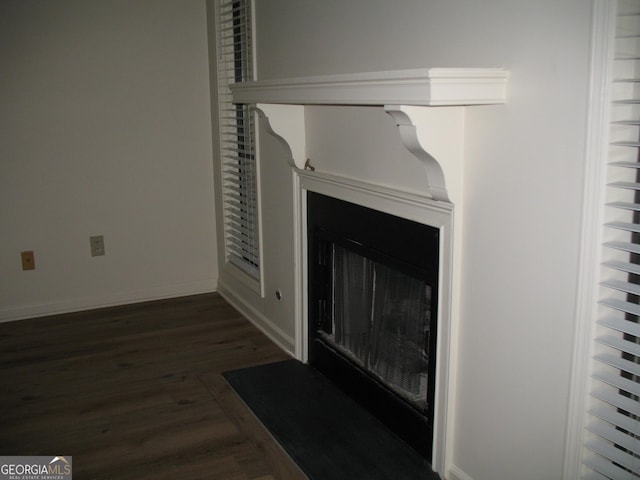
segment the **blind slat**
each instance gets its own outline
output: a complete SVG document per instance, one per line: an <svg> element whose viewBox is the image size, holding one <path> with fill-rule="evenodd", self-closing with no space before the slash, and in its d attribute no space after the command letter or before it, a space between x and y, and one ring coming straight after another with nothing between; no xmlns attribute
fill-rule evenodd
<svg viewBox="0 0 640 480"><path fill-rule="evenodd" d="M640 183L634 182L623 182L619 181L621 182L613 182L608 185L611 187L619 188L623 189L640 190Z"/></svg>
<svg viewBox="0 0 640 480"><path fill-rule="evenodd" d="M640 356L640 344L634 343L636 342L626 341L618 337L611 335L604 335L597 338L596 341L598 343L615 349L621 352L626 353L631 355Z"/></svg>
<svg viewBox="0 0 640 480"><path fill-rule="evenodd" d="M602 281L601 285L608 288L619 291L636 295L640 295L640 285L615 279Z"/></svg>
<svg viewBox="0 0 640 480"><path fill-rule="evenodd" d="M629 126L640 125L640 120L617 120L610 123L613 125L625 125Z"/></svg>
<svg viewBox="0 0 640 480"><path fill-rule="evenodd" d="M247 242L241 239L237 238L230 238L229 241L234 247L231 252L231 255L234 255L240 258L244 258L249 264L256 265L258 260L258 256L257 252L250 248Z"/></svg>
<svg viewBox="0 0 640 480"><path fill-rule="evenodd" d="M228 222L229 234L229 241L233 243L236 247L240 247L244 252L249 252L253 255L255 255L257 251L254 246L255 240L253 236L248 234L237 228L235 228L232 222Z"/></svg>
<svg viewBox="0 0 640 480"><path fill-rule="evenodd" d="M240 210L247 211L247 215L255 215L255 212L252 212L253 209L252 206L255 202L255 197L247 193L246 187L241 188L237 186L233 185L225 184L225 194L228 199L231 205L239 205L238 207Z"/></svg>
<svg viewBox="0 0 640 480"><path fill-rule="evenodd" d="M604 441L598 438L595 438L587 442L587 447L593 451L628 469L637 469L640 465L638 459L635 459L632 455L621 449L615 447L612 443Z"/></svg>
<svg viewBox="0 0 640 480"><path fill-rule="evenodd" d="M619 375L608 374L597 372L592 375L593 378L602 382L606 384L630 393L636 396L640 396L640 385L636 382L631 381L624 378Z"/></svg>
<svg viewBox="0 0 640 480"><path fill-rule="evenodd" d="M590 432L595 434L631 451L636 454L640 454L640 443L636 442L632 437L621 431L611 427L609 423L599 422L595 422L590 425L587 428ZM589 411L592 415L597 416L593 411Z"/></svg>
<svg viewBox="0 0 640 480"><path fill-rule="evenodd" d="M603 262L603 266L629 273L640 274L640 265L630 263L621 261L611 260L612 261Z"/></svg>
<svg viewBox="0 0 640 480"><path fill-rule="evenodd" d="M609 202L607 205L611 207L616 208L635 211L640 211L640 204L629 202L623 202L618 201L614 202ZM637 167L632 167L635 168Z"/></svg>
<svg viewBox="0 0 640 480"><path fill-rule="evenodd" d="M640 315L640 305L625 301L617 299L612 298L609 298L601 300L601 304L611 308L617 310L637 316Z"/></svg>
<svg viewBox="0 0 640 480"><path fill-rule="evenodd" d="M608 477L606 477L597 472L593 471L589 472L588 472L582 477L583 479L584 480L608 480Z"/></svg>
<svg viewBox="0 0 640 480"><path fill-rule="evenodd" d="M229 263L236 265L240 269L247 273L250 277L255 278L259 278L260 272L258 268L254 266L243 258L238 256L231 252L228 257Z"/></svg>
<svg viewBox="0 0 640 480"><path fill-rule="evenodd" d="M614 463L594 454L584 460L584 464L595 471L603 475L605 479L628 480L633 480L633 479L628 472L618 467Z"/></svg>
<svg viewBox="0 0 640 480"><path fill-rule="evenodd" d="M640 244L633 243L621 241L612 241L604 243L604 246L615 249L630 253L640 253Z"/></svg>
<svg viewBox="0 0 640 480"><path fill-rule="evenodd" d="M241 221L236 217L227 217L227 227L230 231L230 233L234 238L238 239L242 239L249 243L253 243L255 237L253 231L245 226L245 222L241 220Z"/></svg>
<svg viewBox="0 0 640 480"><path fill-rule="evenodd" d="M618 141L616 142L612 142L611 145L618 146L630 147L634 147L635 148L640 147L640 142L624 141Z"/></svg>
<svg viewBox="0 0 640 480"><path fill-rule="evenodd" d="M248 202L243 201L242 197L237 195L233 195L229 194L228 196L229 198L228 203L229 207L227 210L228 213L236 213L243 216L247 215L251 215L255 216L255 210L251 209L246 209L246 203Z"/></svg>
<svg viewBox="0 0 640 480"><path fill-rule="evenodd" d="M594 359L608 365L616 368L622 371L630 373L637 376L640 376L640 364L639 364L626 360L620 356L616 356L611 354L603 353L594 356ZM636 385L640 389L640 383Z"/></svg>
<svg viewBox="0 0 640 480"><path fill-rule="evenodd" d="M615 393L610 389L599 388L591 392L592 397L613 407L618 408L637 416L640 415L640 406L637 401L635 401L631 398L619 394L617 389Z"/></svg>
<svg viewBox="0 0 640 480"><path fill-rule="evenodd" d="M614 228L631 232L640 233L640 225L635 223L621 222L609 222L604 225L610 228Z"/></svg>
<svg viewBox="0 0 640 480"><path fill-rule="evenodd" d="M254 239L239 232L233 229L230 229L230 234L228 240L234 247L233 252L242 256L248 256L250 260L257 260L257 251L254 247Z"/></svg>
<svg viewBox="0 0 640 480"><path fill-rule="evenodd" d="M608 317L610 318L604 318L598 321L598 323L610 329L622 332L631 335L635 336L640 337L640 324L632 321ZM639 410L640 413L640 407Z"/></svg>

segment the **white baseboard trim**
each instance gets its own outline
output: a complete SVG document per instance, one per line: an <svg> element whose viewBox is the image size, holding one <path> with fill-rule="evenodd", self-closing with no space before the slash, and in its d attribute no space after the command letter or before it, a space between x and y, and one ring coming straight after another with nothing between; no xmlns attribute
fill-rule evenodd
<svg viewBox="0 0 640 480"><path fill-rule="evenodd" d="M5 307L0 307L0 323L31 318L88 310L113 306L184 296L215 292L217 288L217 278L139 290L119 292L110 294L67 299L36 304L20 305Z"/></svg>
<svg viewBox="0 0 640 480"><path fill-rule="evenodd" d="M449 469L446 476L446 480L474 480L461 469L455 465L452 465Z"/></svg>
<svg viewBox="0 0 640 480"><path fill-rule="evenodd" d="M295 341L293 337L287 334L279 327L239 296L221 283L218 287L218 293L253 324L282 349L293 357L295 357Z"/></svg>

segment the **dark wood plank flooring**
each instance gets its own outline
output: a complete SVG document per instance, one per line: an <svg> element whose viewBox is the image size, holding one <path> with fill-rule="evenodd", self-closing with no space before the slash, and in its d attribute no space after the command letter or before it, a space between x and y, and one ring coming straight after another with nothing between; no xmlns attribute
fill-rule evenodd
<svg viewBox="0 0 640 480"><path fill-rule="evenodd" d="M203 479L256 480L305 478L242 403L219 374L224 371L286 359L287 355L216 294L207 294L0 324L0 455L73 455L73 472L76 479Z"/></svg>

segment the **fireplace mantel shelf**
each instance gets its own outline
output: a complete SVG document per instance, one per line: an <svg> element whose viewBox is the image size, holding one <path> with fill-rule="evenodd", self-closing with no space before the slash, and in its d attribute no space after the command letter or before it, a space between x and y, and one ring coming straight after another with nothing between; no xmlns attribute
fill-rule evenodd
<svg viewBox="0 0 640 480"><path fill-rule="evenodd" d="M465 107L505 103L508 72L501 68L426 68L418 69L304 77L236 83L230 86L234 103L254 105L258 114L266 121L268 131L290 149L292 166L303 169L307 159L305 139L305 105L379 106L395 120L403 144L426 168L425 193L435 200L455 203L461 194L455 185L462 183L455 178L461 170L458 155L442 154L442 145L448 143L453 145L464 141L464 117L455 112ZM440 151L438 160L432 156ZM446 175L450 180L445 185Z"/></svg>
<svg viewBox="0 0 640 480"><path fill-rule="evenodd" d="M451 106L480 105L505 103L508 72L501 68L425 68L417 69L303 77L236 83L231 86L234 102L248 104L347 105L386 105Z"/></svg>

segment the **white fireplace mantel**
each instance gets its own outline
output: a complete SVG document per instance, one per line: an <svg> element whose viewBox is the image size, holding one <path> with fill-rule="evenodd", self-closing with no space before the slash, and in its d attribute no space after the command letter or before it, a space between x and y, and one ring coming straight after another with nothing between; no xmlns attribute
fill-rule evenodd
<svg viewBox="0 0 640 480"><path fill-rule="evenodd" d="M403 144L426 168L425 193L435 200L455 203L457 179L460 169L460 158L448 158L433 153L444 150L439 146L444 142L441 129L437 128L438 123L446 122L448 137L462 142L464 129L464 116L451 115L451 111L469 106L505 103L508 72L501 68L426 68L418 69L304 77L236 83L231 86L234 103L253 104L268 119L270 130L287 144L296 168L303 169L307 160L305 144L304 107L310 105L380 106L394 118Z"/></svg>
<svg viewBox="0 0 640 480"><path fill-rule="evenodd" d="M508 74L503 68L426 68L419 69L303 77L285 79L245 82L232 85L233 99L236 103L252 104L351 105L388 105L445 106L461 106L505 103L506 99L506 85Z"/></svg>
<svg viewBox="0 0 640 480"><path fill-rule="evenodd" d="M506 103L508 71L498 68L431 68L427 69L309 77L239 83L231 86L234 102L253 105L260 119L261 126L284 146L286 159L293 169L294 212L295 304L295 356L305 362L307 357L306 222L305 206L306 191L314 191L430 225L439 229L441 242L439 282L438 335L434 435L433 468L445 477L450 472L454 431L453 413L450 407L455 404L457 333L460 304L463 210L463 168L465 120L464 109L474 106ZM394 119L402 143L425 168L425 189L417 194L371 184L364 181L336 176L322 170L321 162L314 172L306 169L305 107L313 105L340 106L378 106ZM378 162L390 161L385 158L376 158Z"/></svg>

